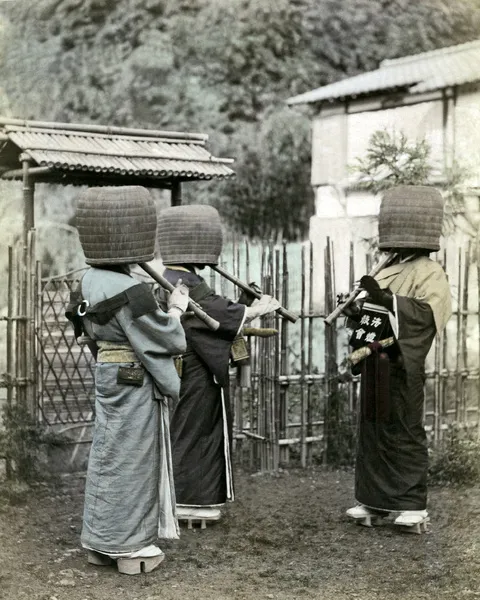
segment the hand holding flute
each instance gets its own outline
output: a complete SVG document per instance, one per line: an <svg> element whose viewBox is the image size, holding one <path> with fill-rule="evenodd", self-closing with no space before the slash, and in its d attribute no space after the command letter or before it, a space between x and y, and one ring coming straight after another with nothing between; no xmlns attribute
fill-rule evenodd
<svg viewBox="0 0 480 600"><path fill-rule="evenodd" d="M196 302L189 298L188 305L188 309L190 310L211 329L214 331L218 329L220 325L219 322L214 319L206 313L203 310ZM156 272L146 263L139 263L139 266L167 291L171 292L175 291L175 287L161 275Z"/></svg>
<svg viewBox="0 0 480 600"><path fill-rule="evenodd" d="M209 265L211 269L212 269L244 291L249 295L257 299L261 299L264 294L259 290L257 286L253 287L245 283L236 277L232 275L217 265ZM279 305L272 309L284 318L294 323L298 320L298 316L290 312L278 304Z"/></svg>
<svg viewBox="0 0 480 600"><path fill-rule="evenodd" d="M358 284L350 293L344 301L340 304L325 318L325 323L330 326L355 300L364 289ZM390 252L382 260L378 262L368 275L370 277L374 277L382 270L391 264L398 254Z"/></svg>

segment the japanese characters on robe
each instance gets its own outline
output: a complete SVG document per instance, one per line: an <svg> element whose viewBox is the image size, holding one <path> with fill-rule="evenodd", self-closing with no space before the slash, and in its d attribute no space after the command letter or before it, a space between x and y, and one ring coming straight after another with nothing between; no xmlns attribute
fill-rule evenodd
<svg viewBox="0 0 480 600"><path fill-rule="evenodd" d="M451 314L451 297L447 278L441 266L425 256L418 256L412 260L392 265L381 271L376 278L382 289L389 288L393 294L394 313L389 313L396 344L385 351L389 356L387 377L366 381L368 369L362 370L362 392L355 477L355 497L358 502L368 507L390 511L422 510L426 509L428 459L426 433L423 424L425 361L435 336L443 330ZM379 360L375 352L366 361ZM383 398L379 406L379 396Z"/></svg>
<svg viewBox="0 0 480 600"><path fill-rule="evenodd" d="M178 398L180 382L171 356L183 352L186 346L184 332L179 320L170 316L159 309L152 294L152 307L148 313L135 316L135 307L128 303L120 308L106 324L100 325L83 318L84 331L101 347L107 341L116 348L127 347L134 352L139 363L102 362L99 352L95 376L95 428L88 466L85 494L85 504L81 539L83 546L106 554L137 551L161 538L178 538L178 527L175 515L175 500L169 439L169 421L167 397ZM136 280L124 273L104 268L90 268L81 281L82 297L93 306L138 284ZM138 386L119 383L117 379L120 367L133 365L143 368L143 382Z"/></svg>
<svg viewBox="0 0 480 600"><path fill-rule="evenodd" d="M171 436L174 474L177 504L198 507L221 505L234 499L231 455L232 418L229 397L229 366L231 345L242 326L246 315L246 307L215 294L200 276L190 271L166 268L163 276L174 285L180 277L189 288L190 296L212 317L220 323L220 328L213 332L195 317L182 319L187 341L187 350L182 359L180 399L174 411L171 423Z"/></svg>

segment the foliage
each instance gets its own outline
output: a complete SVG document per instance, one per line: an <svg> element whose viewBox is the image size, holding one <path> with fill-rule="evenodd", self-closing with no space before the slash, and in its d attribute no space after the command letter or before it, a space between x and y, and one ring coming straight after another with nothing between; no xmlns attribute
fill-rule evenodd
<svg viewBox="0 0 480 600"><path fill-rule="evenodd" d="M472 432L453 425L448 431L440 447L432 451L429 470L429 481L433 484L453 486L478 484L480 480L480 441L476 435Z"/></svg>
<svg viewBox="0 0 480 600"><path fill-rule="evenodd" d="M58 442L55 436L47 432L30 414L26 407L19 405L7 406L3 410L3 427L0 431L0 453L12 467L14 480L25 482L29 482L37 478L39 474L39 467L41 454L40 450L47 445L54 445Z"/></svg>
<svg viewBox="0 0 480 600"><path fill-rule="evenodd" d="M309 144L302 125L294 146L267 139L270 120L284 121L285 100L290 96L378 66L379 61L476 39L480 28L480 0L423 0L212 0L38 0L33 4L25 0L0 3L5 19L0 23L4 34L0 70L4 95L15 117L208 132L213 153L235 157L238 179L228 194L222 185L197 185L194 197L217 205L228 204L238 191L244 196L250 187L255 190L242 209L224 209L232 224L247 232L258 217L259 186L270 200L281 190L287 190L284 202L280 195L265 212L275 214L278 223L287 210L292 214L292 223L285 228L274 227L271 234L290 238L305 234L312 208L308 149L300 148L299 143ZM263 224L253 228L254 235L271 233ZM294 165L288 167L282 183L282 170L290 160Z"/></svg>
<svg viewBox="0 0 480 600"><path fill-rule="evenodd" d="M237 178L222 187L222 200L217 204L220 211L234 228L251 238L272 239L276 241L302 239L308 234L309 217L314 213L313 193L309 185L310 171L310 159L309 125L307 120L284 112L272 114L270 118L264 121L253 143L246 139L237 161Z"/></svg>
<svg viewBox="0 0 480 600"><path fill-rule="evenodd" d="M391 187L398 185L428 185L435 169L429 160L431 150L429 144L423 139L410 142L404 132L389 132L385 130L377 130L371 135L365 158L357 158L356 164L351 167L351 171L357 174L355 185L374 194L380 193ZM468 178L468 170L461 167L455 160L450 167L443 170L442 179L434 183L442 191L445 202L443 233L448 234L459 226L457 215L465 212L463 185ZM467 214L465 231L474 237L477 235L477 228L469 226ZM371 249L376 252L378 240L371 238L366 241Z"/></svg>
<svg viewBox="0 0 480 600"><path fill-rule="evenodd" d="M373 133L369 141L366 157L357 159L357 163L352 169L359 174L357 183L360 188L365 189L375 194L379 193L391 187L399 185L421 185L426 184L432 169L428 161L430 150L428 143L424 140L410 142L404 133L390 133L386 130L378 130Z"/></svg>

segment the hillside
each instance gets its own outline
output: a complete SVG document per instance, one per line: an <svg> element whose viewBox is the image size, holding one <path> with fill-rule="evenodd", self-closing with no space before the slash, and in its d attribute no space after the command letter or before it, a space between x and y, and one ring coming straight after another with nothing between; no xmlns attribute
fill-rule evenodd
<svg viewBox="0 0 480 600"><path fill-rule="evenodd" d="M306 111L287 109L284 101L291 95L376 67L380 60L466 41L477 37L480 30L480 0L252 0L35 0L18 0L0 3L3 16L0 74L4 92L3 111L7 102L14 117L207 132L213 152L236 158L237 182L224 185L187 185L187 201L214 202L237 229L256 237L304 238L313 209L313 196L310 186L309 116ZM291 206L299 207L292 217Z"/></svg>

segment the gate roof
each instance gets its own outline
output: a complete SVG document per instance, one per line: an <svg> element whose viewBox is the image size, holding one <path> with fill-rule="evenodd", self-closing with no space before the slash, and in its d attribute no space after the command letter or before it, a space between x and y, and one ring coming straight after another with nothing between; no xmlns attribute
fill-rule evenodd
<svg viewBox="0 0 480 600"><path fill-rule="evenodd" d="M204 134L111 127L88 125L19 120L0 117L0 171L4 179L21 177L21 162L27 158L35 169L35 181L52 183L85 185L100 184L120 185L135 184L151 187L168 187L172 180L183 181L233 177L235 172L228 166L234 159L216 158L206 148L208 136Z"/></svg>

